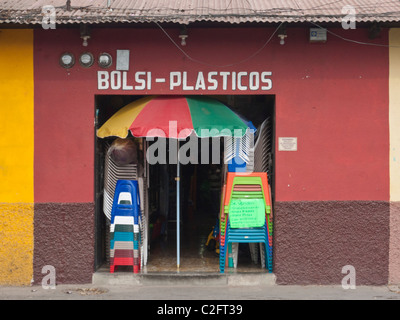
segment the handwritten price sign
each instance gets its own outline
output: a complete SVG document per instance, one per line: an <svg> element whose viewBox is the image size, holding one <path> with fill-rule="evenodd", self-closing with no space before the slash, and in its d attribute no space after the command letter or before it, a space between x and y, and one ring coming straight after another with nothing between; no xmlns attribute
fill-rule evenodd
<svg viewBox="0 0 400 320"><path fill-rule="evenodd" d="M230 205L229 214L230 224L232 228L245 228L262 227L265 223L265 204L263 199L232 199Z"/></svg>

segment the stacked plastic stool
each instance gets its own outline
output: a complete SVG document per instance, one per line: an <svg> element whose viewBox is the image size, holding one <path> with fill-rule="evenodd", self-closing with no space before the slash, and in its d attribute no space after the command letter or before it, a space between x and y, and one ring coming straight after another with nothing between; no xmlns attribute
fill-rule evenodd
<svg viewBox="0 0 400 320"><path fill-rule="evenodd" d="M135 180L118 180L115 189L113 205L111 213L110 238L110 272L113 273L116 266L133 266L133 273L138 273L140 269L140 247L141 240L140 229L141 217L140 202L138 182Z"/></svg>
<svg viewBox="0 0 400 320"><path fill-rule="evenodd" d="M232 251L235 247L237 256L237 245L231 245L237 243L260 243L260 249L262 265L272 272L272 258L273 252L272 241L273 229L270 190L268 183L267 173L263 172L244 173L236 172L228 172L223 195L223 210L221 207L220 220L220 270L222 274L225 269L227 256L228 258L228 266L235 266L235 252ZM246 210L249 205L253 206L251 210L251 214L239 214L240 218L238 221L236 211Z"/></svg>
<svg viewBox="0 0 400 320"><path fill-rule="evenodd" d="M224 270L225 268L225 240L226 222L226 218L224 210L224 202L226 189L226 185L224 185L222 189L221 195L220 212L220 219L219 223L220 231L219 237L220 245L220 253L219 251L220 259L220 270Z"/></svg>
<svg viewBox="0 0 400 320"><path fill-rule="evenodd" d="M269 242L267 227L266 229L267 224L260 228L231 228L228 220L225 238L225 252L227 252L227 246L234 243L258 243L263 244L262 257L266 260L262 265L267 267L270 273L272 270L272 247ZM229 262L229 266L231 267L233 262ZM224 261L224 257L221 259ZM223 268L221 271L223 272Z"/></svg>

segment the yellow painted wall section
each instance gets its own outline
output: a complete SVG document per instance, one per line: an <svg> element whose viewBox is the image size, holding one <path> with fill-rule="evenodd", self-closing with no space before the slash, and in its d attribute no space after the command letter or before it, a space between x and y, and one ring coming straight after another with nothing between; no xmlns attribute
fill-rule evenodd
<svg viewBox="0 0 400 320"><path fill-rule="evenodd" d="M34 208L33 204L8 204L0 203L0 285L6 285L19 286L30 285L33 275L33 220Z"/></svg>
<svg viewBox="0 0 400 320"><path fill-rule="evenodd" d="M389 51L389 117L390 139L390 198L391 202L390 207L390 232L389 255L389 283L400 283L400 28L395 28L390 30L389 35L389 42L390 46Z"/></svg>
<svg viewBox="0 0 400 320"><path fill-rule="evenodd" d="M0 285L30 285L33 273L33 241L34 195L33 191L34 181L34 165L33 161L34 153L34 101L33 56L33 30L16 30L0 29Z"/></svg>
<svg viewBox="0 0 400 320"><path fill-rule="evenodd" d="M0 30L0 145L0 202L13 203L33 203L33 143L34 139L33 88L33 30Z"/></svg>
<svg viewBox="0 0 400 320"><path fill-rule="evenodd" d="M390 66L389 77L389 115L390 137L390 201L400 201L400 30L400 29L391 29L389 35L390 46L389 53ZM399 46L398 48L392 46Z"/></svg>

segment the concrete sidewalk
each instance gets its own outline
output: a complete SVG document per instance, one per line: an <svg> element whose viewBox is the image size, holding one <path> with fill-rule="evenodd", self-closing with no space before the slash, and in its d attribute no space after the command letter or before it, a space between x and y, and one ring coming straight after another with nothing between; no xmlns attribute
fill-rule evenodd
<svg viewBox="0 0 400 320"><path fill-rule="evenodd" d="M123 300L211 300L216 302L220 300L400 300L400 286L359 286L354 289L344 289L340 286L292 286L270 285L218 285L209 287L201 285L176 285L172 286L142 285L91 285L57 285L55 289L44 289L40 286L22 287L0 287L0 300Z"/></svg>

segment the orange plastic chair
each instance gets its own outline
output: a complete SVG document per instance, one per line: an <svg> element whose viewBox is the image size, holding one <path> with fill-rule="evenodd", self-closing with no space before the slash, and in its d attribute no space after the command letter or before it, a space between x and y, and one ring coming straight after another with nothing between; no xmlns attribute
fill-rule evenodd
<svg viewBox="0 0 400 320"><path fill-rule="evenodd" d="M227 174L225 195L224 200L224 212L226 213L229 207L229 205L234 186L238 184L244 184L249 185L253 184L257 185L261 185L263 194L264 195L265 205L271 207L271 203L267 173L265 172L253 172L249 173L239 172L228 172ZM260 179L236 179L238 181L235 181L235 177L257 177Z"/></svg>

